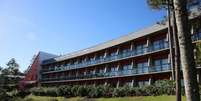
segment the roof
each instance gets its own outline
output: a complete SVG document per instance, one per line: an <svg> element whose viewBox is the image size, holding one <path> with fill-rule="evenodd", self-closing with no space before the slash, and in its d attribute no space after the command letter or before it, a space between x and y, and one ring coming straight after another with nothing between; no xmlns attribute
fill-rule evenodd
<svg viewBox="0 0 201 101"><path fill-rule="evenodd" d="M42 65L52 63L54 62L57 62L73 58L87 54L99 51L114 46L130 41L134 39L142 37L153 33L158 32L167 28L168 26L167 22L166 24L162 25L164 24L156 24L149 27L143 29L136 32L131 33L121 37L99 44L85 49L74 52L64 55L53 58L43 61ZM193 9L190 16L189 15L189 19L192 19L197 17L201 15L200 9L199 8L197 9Z"/></svg>
<svg viewBox="0 0 201 101"><path fill-rule="evenodd" d="M111 40L94 46L78 51L74 52L64 55L60 56L47 60L44 61L43 64L46 64L54 62L62 61L64 60L73 58L87 54L99 51L114 46L130 41L134 39L139 38L143 36L148 35L152 33L154 33L167 28L167 24L163 25L159 24L156 24L150 27L148 27L142 30L140 30L136 32L125 35L116 39Z"/></svg>

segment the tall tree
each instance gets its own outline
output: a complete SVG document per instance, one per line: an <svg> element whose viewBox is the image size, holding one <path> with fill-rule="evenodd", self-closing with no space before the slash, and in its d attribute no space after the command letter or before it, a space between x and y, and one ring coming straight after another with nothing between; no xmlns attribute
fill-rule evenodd
<svg viewBox="0 0 201 101"><path fill-rule="evenodd" d="M177 28L178 34L179 45L180 53L181 64L183 68L184 83L185 87L185 91L187 99L187 101L199 101L200 99L199 93L199 89L196 77L196 71L194 59L194 55L193 48L190 31L189 26L188 16L187 5L187 0L175 0L173 1L175 14Z"/></svg>
<svg viewBox="0 0 201 101"><path fill-rule="evenodd" d="M161 9L166 8L167 12L168 20L168 33L169 37L170 53L171 63L172 71L172 75L173 81L175 78L176 84L176 101L181 101L181 81L180 74L181 76L180 71L180 56L178 40L177 35L177 31L176 22L175 13L173 9L174 9L173 2L172 0L148 0L148 4L154 9ZM174 45L174 50L173 48Z"/></svg>
<svg viewBox="0 0 201 101"><path fill-rule="evenodd" d="M180 60L180 53L179 46L177 30L176 22L175 13L174 9L173 0L170 0L171 4L172 8L171 6L172 20L171 19L172 23L172 29L173 33L174 47L175 45L174 50L174 57L175 65L174 63L175 68L175 72L176 88L176 101L181 101L181 71L180 67L181 69Z"/></svg>
<svg viewBox="0 0 201 101"><path fill-rule="evenodd" d="M6 68L8 71L8 75L18 75L19 73L19 65L13 57L6 65L7 65L7 68Z"/></svg>

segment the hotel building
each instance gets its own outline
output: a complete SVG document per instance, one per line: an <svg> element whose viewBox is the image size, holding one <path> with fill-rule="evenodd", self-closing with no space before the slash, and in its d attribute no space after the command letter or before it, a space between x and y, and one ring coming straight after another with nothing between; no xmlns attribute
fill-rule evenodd
<svg viewBox="0 0 201 101"><path fill-rule="evenodd" d="M66 55L58 56L42 52L39 52L35 57L27 72L27 75L23 81L23 83L36 83L42 85L99 85L104 85L109 84L117 87L125 85L136 86L151 84L157 80L172 79L172 71L171 62L170 45L168 33L167 24L156 24L144 29L121 37L92 47L75 52ZM191 31L193 43L195 46L201 39L201 30L195 26L191 25L193 26ZM191 22L201 21L200 16L194 15L191 17L190 15ZM197 63L197 73L198 81L201 82L200 67Z"/></svg>

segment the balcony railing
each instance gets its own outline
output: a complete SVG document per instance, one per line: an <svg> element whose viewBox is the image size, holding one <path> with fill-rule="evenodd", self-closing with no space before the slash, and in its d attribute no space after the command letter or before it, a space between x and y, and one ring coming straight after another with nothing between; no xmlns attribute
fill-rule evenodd
<svg viewBox="0 0 201 101"><path fill-rule="evenodd" d="M47 69L43 69L42 72L58 71L71 70L69 69L83 68L85 67L94 65L102 63L107 62L113 61L126 58L134 56L141 55L151 52L157 51L159 50L168 48L169 46L168 42L164 42L162 45L161 43L159 47L158 45L159 48L154 48L158 46L154 46L143 48L143 49L139 51L139 50L137 51L135 50L122 53L116 54L118 55L110 56L100 59L97 59L92 61L88 61L84 63L79 63L76 65L72 65L74 64L66 66L54 67Z"/></svg>
<svg viewBox="0 0 201 101"><path fill-rule="evenodd" d="M196 34L193 34L192 37L192 41L196 41L201 40L201 32L200 32Z"/></svg>
<svg viewBox="0 0 201 101"><path fill-rule="evenodd" d="M63 76L55 78L43 78L42 81L51 81L66 80L77 80L84 79L99 78L112 77L127 76L131 76L143 74L153 73L160 72L167 72L171 70L169 62L168 64L166 64L158 66L152 66L148 67L136 68L126 70L122 70L110 72L100 73L91 74L81 75L75 76L65 77Z"/></svg>

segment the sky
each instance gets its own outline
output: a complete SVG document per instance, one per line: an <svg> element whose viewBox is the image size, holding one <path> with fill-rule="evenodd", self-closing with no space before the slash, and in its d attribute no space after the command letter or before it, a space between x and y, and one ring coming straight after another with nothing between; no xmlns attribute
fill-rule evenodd
<svg viewBox="0 0 201 101"><path fill-rule="evenodd" d="M62 55L79 50L93 46L97 44L102 43L139 30L145 28L154 24L162 19L166 13L165 11L152 10L147 4L145 0L0 0L0 62L0 66L5 67L7 62L12 58L15 58L17 62L20 66L20 70L22 71L26 70L34 54L35 54L39 51L42 51L58 55Z"/></svg>

